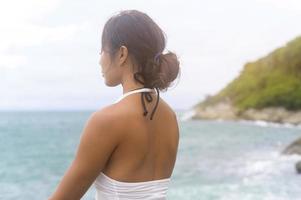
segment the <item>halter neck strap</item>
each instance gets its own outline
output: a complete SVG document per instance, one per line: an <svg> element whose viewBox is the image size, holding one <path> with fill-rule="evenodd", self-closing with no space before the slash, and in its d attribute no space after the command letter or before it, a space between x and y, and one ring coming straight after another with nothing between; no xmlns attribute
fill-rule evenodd
<svg viewBox="0 0 301 200"><path fill-rule="evenodd" d="M118 102L127 96L131 94L141 92L141 97L143 108L144 109L143 116L145 116L149 113L148 112L146 108L144 100L144 95L148 102L152 102L153 99L149 92L153 92L154 89L148 88L139 88L135 89L125 93L114 102L116 103ZM151 114L150 120L154 119L153 118L154 113L158 105L160 96L159 93L159 89L157 88L155 88L156 94L157 94L157 98L155 106Z"/></svg>
<svg viewBox="0 0 301 200"><path fill-rule="evenodd" d="M138 89L135 89L125 93L116 100L115 103L119 102L120 101L124 98L128 96L129 95L136 93L143 92L153 92L154 90L155 89L147 88L142 88Z"/></svg>

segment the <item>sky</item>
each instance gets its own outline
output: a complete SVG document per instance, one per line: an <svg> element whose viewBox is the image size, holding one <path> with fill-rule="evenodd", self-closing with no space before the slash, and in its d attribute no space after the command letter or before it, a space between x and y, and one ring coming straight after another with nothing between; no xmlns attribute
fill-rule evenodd
<svg viewBox="0 0 301 200"><path fill-rule="evenodd" d="M239 75L245 63L257 60L296 37L301 35L301 0L227 0L163 1L120 0L116 1L90 0L16 0L4 1L0 0L0 110L81 110L88 109L95 110L110 104L122 95L122 86L110 87L106 86L100 70L99 61L99 53L101 46L101 34L103 26L108 18L122 10L136 9L146 13L163 29L167 36L167 43L166 50L172 51L179 56L181 73L168 90L159 95L175 109L189 109L208 95L214 95Z"/></svg>

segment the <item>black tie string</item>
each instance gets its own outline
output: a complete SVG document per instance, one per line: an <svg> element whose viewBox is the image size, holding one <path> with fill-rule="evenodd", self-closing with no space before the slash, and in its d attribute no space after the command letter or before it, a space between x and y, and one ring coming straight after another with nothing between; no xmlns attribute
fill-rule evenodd
<svg viewBox="0 0 301 200"><path fill-rule="evenodd" d="M144 111L143 116L145 116L149 113L148 112L145 105L144 97L145 95L145 97L148 102L152 102L153 99L150 93L148 92L141 92L141 98ZM157 92L157 100L154 108L151 114L150 120L154 119L153 118L154 113L158 105L159 101L159 89L157 88L155 88ZM134 73L134 76L135 80L136 80L140 83L144 85L145 83L143 81L139 80L138 75L139 77L139 72L135 72L137 73ZM144 88L148 88L146 87L141 87ZM140 89L142 88L137 88Z"/></svg>
<svg viewBox="0 0 301 200"><path fill-rule="evenodd" d="M154 108L151 114L150 120L152 120L154 113L158 105L159 101L159 89L157 88L154 89L157 91L157 100ZM150 95L150 97L151 97L151 96Z"/></svg>

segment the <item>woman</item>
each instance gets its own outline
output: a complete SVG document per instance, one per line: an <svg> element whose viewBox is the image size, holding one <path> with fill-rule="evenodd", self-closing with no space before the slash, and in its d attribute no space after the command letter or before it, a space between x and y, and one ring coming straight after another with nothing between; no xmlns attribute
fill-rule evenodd
<svg viewBox="0 0 301 200"><path fill-rule="evenodd" d="M172 109L159 95L159 90L166 90L179 74L179 62L176 55L170 52L163 54L166 43L163 31L148 15L136 10L125 10L110 18L105 24L102 35L102 45L100 63L106 86L112 87L122 84L123 94L113 104L93 113L88 120L83 131L75 158L50 200L76 200L81 198L93 183L96 189L95 200L115 200L146 199L161 200L166 199L167 191L176 159L179 139L179 132L176 114Z"/></svg>

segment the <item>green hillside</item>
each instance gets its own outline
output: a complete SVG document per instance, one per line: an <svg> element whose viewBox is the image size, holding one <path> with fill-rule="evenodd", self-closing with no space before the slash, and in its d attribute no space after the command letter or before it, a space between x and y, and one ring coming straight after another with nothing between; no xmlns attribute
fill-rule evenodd
<svg viewBox="0 0 301 200"><path fill-rule="evenodd" d="M206 100L195 106L204 105L212 105L227 98L229 98L235 107L242 111L248 108L257 108L257 109L274 106L283 107L289 110L294 110L301 109L301 37L299 37L289 42L284 46L275 50L266 56L254 62L246 63L240 73L240 75L231 82L217 94L213 96L209 96Z"/></svg>

